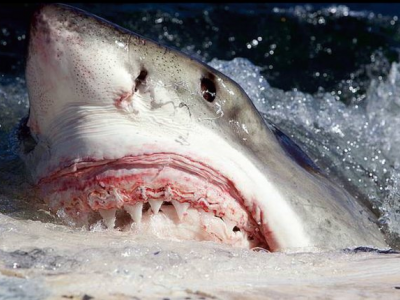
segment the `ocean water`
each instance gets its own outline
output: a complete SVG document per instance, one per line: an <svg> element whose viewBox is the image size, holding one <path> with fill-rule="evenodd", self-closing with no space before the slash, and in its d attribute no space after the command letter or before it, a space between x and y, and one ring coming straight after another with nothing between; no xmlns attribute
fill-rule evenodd
<svg viewBox="0 0 400 300"><path fill-rule="evenodd" d="M370 208L379 216L380 225L391 247L400 250L400 198L399 191L400 169L400 61L399 57L400 31L398 16L400 5L306 5L256 4L208 5L204 4L126 5L75 4L80 7L145 36L171 46L203 60L232 78L243 87L265 118L274 123L300 145L322 170ZM28 113L28 102L24 76L25 50L29 15L33 5L7 5L0 7L0 299L38 299L53 298L86 299L94 298L125 299L136 296L142 299L217 299L317 297L326 298L400 298L400 254L395 251L374 251L367 249L320 252L316 249L306 249L299 253L270 253L236 249L211 243L166 241L154 236L140 236L125 232L95 230L90 232L64 226L33 198L24 167L17 155L17 142L14 131L19 119Z"/></svg>

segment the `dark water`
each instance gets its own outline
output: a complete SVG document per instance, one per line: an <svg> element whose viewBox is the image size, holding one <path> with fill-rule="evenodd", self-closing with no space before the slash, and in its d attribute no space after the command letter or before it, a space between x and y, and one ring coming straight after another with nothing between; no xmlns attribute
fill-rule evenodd
<svg viewBox="0 0 400 300"><path fill-rule="evenodd" d="M399 60L400 42L400 4L273 4L77 4L72 5L83 9L145 36L187 53L207 62L216 59L227 61L237 58L248 58L249 64L222 63L220 67L233 74L242 73L236 79L241 86L247 84L245 74L255 74L257 80L266 80L271 88L266 92L258 92L259 84L249 88L253 98L267 99L262 108L264 115L285 130L324 170L372 208L381 219L383 226L388 226L396 241L400 226L399 192L400 164L396 149L400 149L400 135L396 134L397 116L400 112L395 98L399 96L396 64ZM22 186L18 175L23 168L15 154L15 141L12 131L18 121L27 111L27 97L24 79L25 57L30 16L36 5L32 4L1 4L0 11L0 177L3 183L0 195L7 195L7 199L15 198L15 182ZM7 211L18 211L18 204L8 201L3 202L10 206ZM293 105L297 101L303 102L304 106Z"/></svg>
<svg viewBox="0 0 400 300"><path fill-rule="evenodd" d="M287 4L117 4L75 4L75 6L91 12L138 33L208 61L214 58L230 60L236 57L248 58L254 64L262 68L262 73L272 86L285 90L297 89L311 94L318 91L341 92L338 96L342 101L361 101L371 77L385 76L389 69L390 63L397 60L399 52L400 31L396 14L400 14L400 4L350 4L343 6L328 4L301 5ZM35 6L31 4L19 5L3 4L0 10L0 72L7 74L22 74L24 66L24 59L30 15ZM356 92L349 91L349 86L353 86Z"/></svg>

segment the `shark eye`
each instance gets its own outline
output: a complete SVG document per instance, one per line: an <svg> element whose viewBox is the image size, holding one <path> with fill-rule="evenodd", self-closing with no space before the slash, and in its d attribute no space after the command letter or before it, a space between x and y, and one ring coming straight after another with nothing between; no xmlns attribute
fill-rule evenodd
<svg viewBox="0 0 400 300"><path fill-rule="evenodd" d="M203 98L209 102L213 102L216 96L216 89L215 85L213 81L207 78L202 78L201 81L201 90Z"/></svg>

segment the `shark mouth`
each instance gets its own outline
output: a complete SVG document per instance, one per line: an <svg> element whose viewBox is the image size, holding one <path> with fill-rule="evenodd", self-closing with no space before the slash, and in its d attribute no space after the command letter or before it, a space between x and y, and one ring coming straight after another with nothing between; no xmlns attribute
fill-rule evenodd
<svg viewBox="0 0 400 300"><path fill-rule="evenodd" d="M143 232L150 232L160 237L181 240L206 240L224 243L239 247L251 248L260 247L270 251L267 241L267 229L262 226L262 213L251 199L245 199L228 178L206 164L178 154L168 153L153 153L107 160L95 161L88 159L66 166L51 175L40 180L39 186L42 197L52 210L70 224L90 227L97 223L109 229L128 230L132 229Z"/></svg>

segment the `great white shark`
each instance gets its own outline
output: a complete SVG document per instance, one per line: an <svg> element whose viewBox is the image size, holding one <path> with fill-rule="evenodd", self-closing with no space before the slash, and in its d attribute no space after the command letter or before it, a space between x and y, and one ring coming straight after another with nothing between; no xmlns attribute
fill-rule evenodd
<svg viewBox="0 0 400 300"><path fill-rule="evenodd" d="M210 240L242 247L262 247L274 252L308 248L335 249L357 246L387 247L374 215L347 192L326 177L290 139L262 118L247 95L237 83L208 65L180 52L143 37L81 10L64 5L51 4L40 7L32 17L26 75L30 106L29 116L22 121L20 129L21 153L40 196L54 213L79 226L100 222L104 227L154 232L172 239Z"/></svg>

